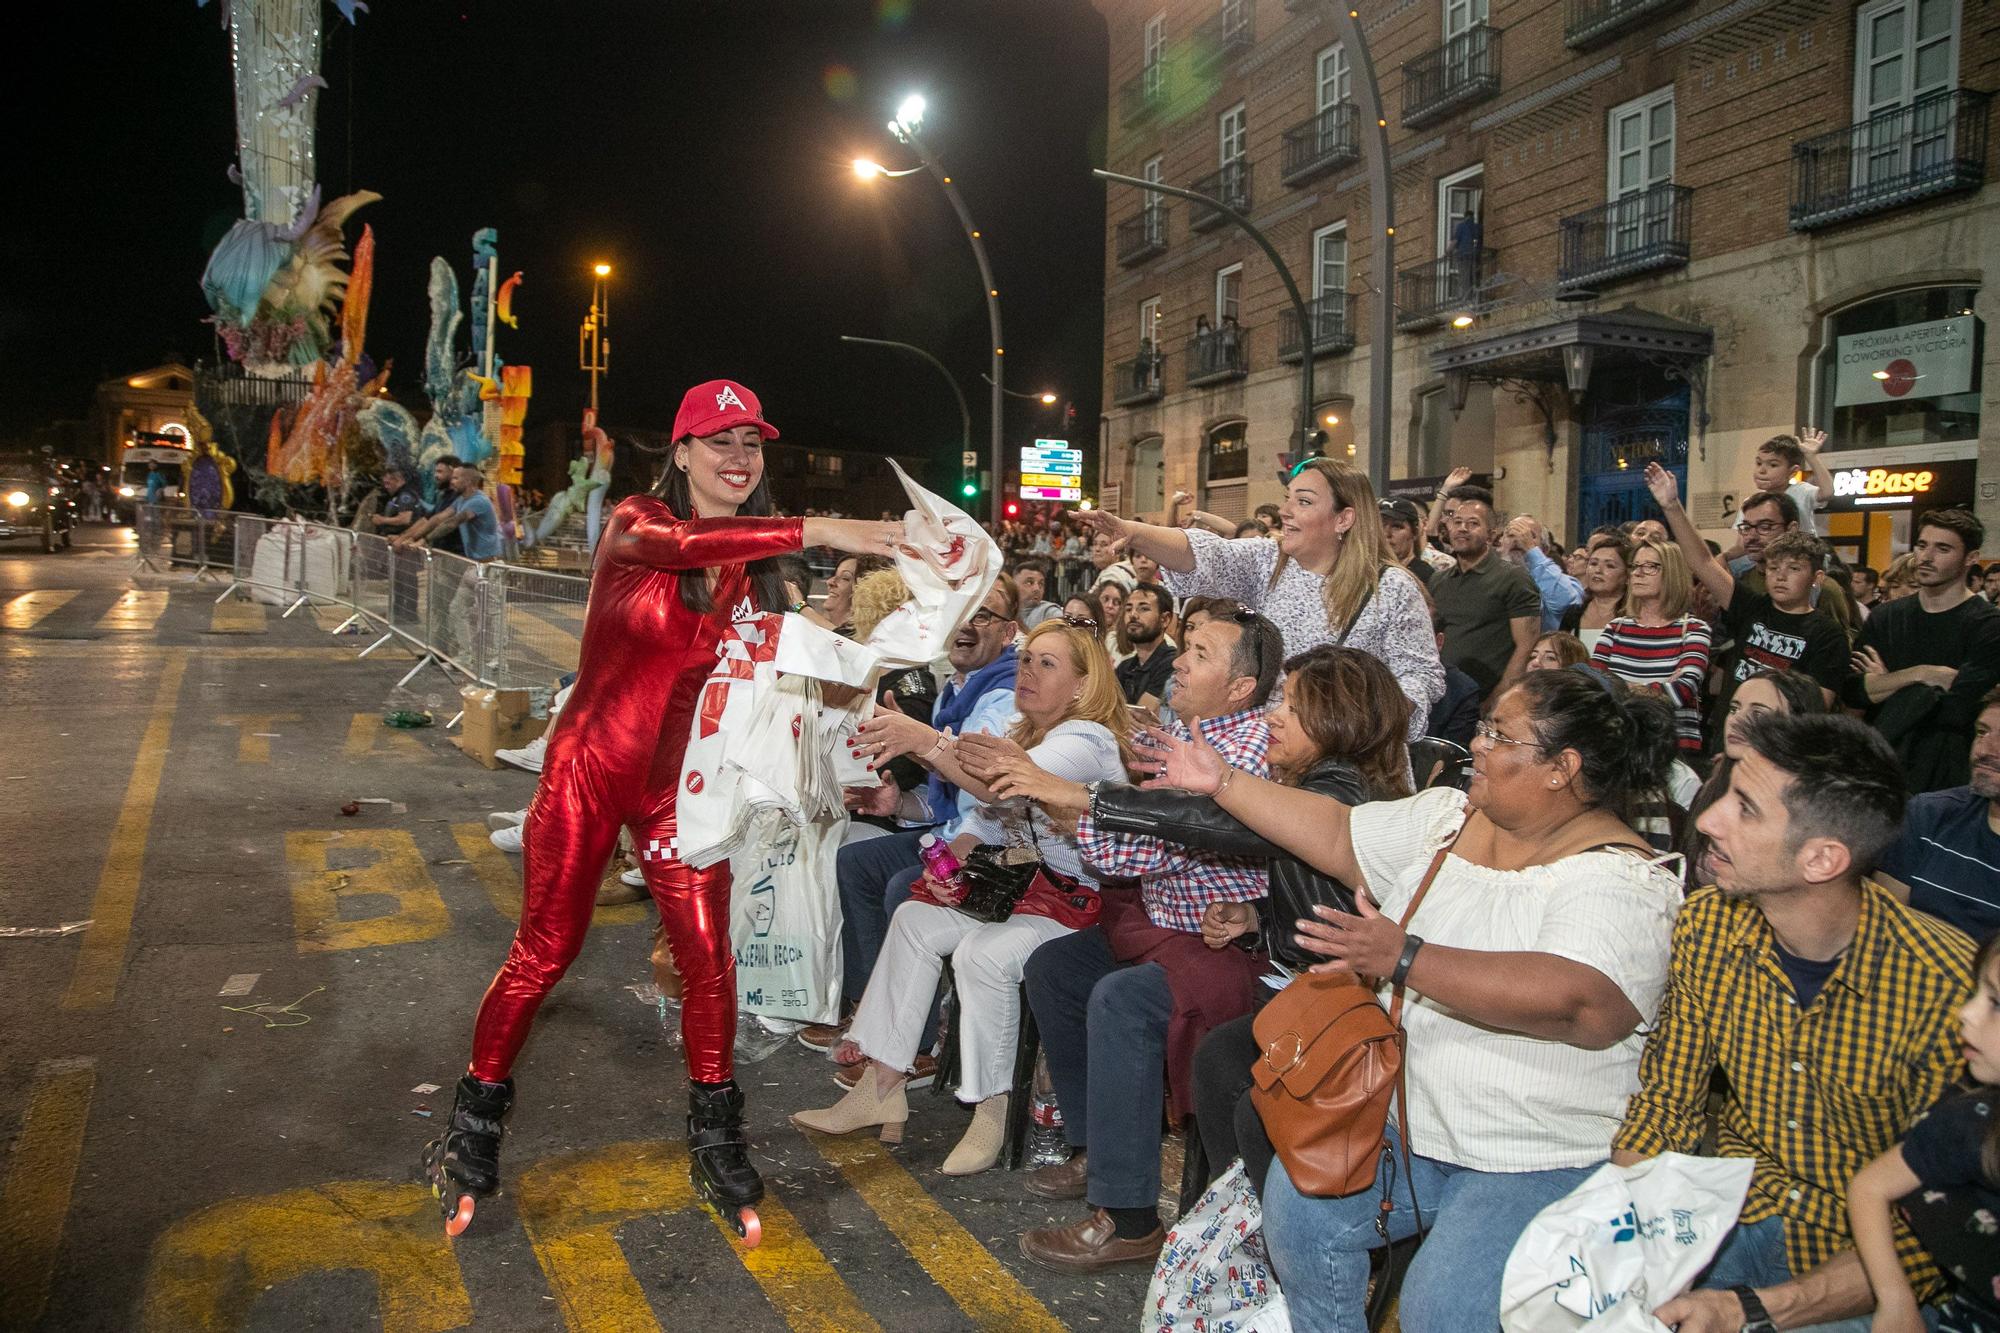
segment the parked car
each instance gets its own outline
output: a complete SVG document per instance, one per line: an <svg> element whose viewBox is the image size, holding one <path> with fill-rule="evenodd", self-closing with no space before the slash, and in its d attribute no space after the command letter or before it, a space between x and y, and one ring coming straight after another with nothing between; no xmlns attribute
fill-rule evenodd
<svg viewBox="0 0 2000 1333"><path fill-rule="evenodd" d="M0 541L38 540L44 551L51 552L70 547L78 510L74 500L60 483L38 479L33 473L18 471L0 475Z"/></svg>

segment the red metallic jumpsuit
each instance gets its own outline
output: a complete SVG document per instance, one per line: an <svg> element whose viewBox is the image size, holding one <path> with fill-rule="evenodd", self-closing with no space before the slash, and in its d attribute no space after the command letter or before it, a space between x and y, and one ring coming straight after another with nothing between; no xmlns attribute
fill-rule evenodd
<svg viewBox="0 0 2000 1333"><path fill-rule="evenodd" d="M577 678L548 744L541 778L524 826L524 893L521 922L509 954L482 1001L475 1027L470 1074L489 1083L506 1079L542 1001L580 951L621 824L631 830L648 888L656 901L683 987L683 1038L691 1078L718 1084L732 1078L736 1009L734 958L729 939L730 875L728 863L696 871L675 856L677 791L695 702L715 663L717 644L733 610L750 594L746 563L802 549L803 519L739 517L680 521L659 498L637 495L618 504L601 541L590 591ZM711 614L695 615L680 600L681 577L714 577Z"/></svg>

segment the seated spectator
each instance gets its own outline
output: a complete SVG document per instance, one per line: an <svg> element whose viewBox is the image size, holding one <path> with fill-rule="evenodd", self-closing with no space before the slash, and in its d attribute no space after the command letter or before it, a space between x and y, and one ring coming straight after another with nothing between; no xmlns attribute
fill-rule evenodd
<svg viewBox="0 0 2000 1333"><path fill-rule="evenodd" d="M1200 1037L1211 1027L1245 1012L1252 1002L1259 968L1247 953L1209 951L1200 941L1204 913L1214 901L1253 901L1268 889L1263 859L1183 849L1154 837L1105 833L1085 814L1077 833L1085 861L1102 878L1139 879L1138 890L1105 890L1100 924L1041 946L1027 962L1025 983L1063 1116L1065 1138L1078 1155L1032 1174L1026 1187L1045 1198L1087 1198L1094 1211L1080 1223L1031 1231L1022 1238L1022 1253L1037 1263L1065 1271L1088 1272L1126 1263L1152 1263L1163 1237L1157 1211L1161 1141L1160 1089L1165 1076L1178 1116L1191 1109L1187 1064ZM1269 729L1264 709L1283 664L1282 640L1270 621L1252 614L1241 620L1211 620L1194 630L1176 664L1176 699L1209 744L1252 773L1266 772Z"/></svg>
<svg viewBox="0 0 2000 1333"><path fill-rule="evenodd" d="M901 831L896 816L907 796L926 788L930 774L909 756L900 756L879 767L878 774L884 781L874 788L848 788L843 794L851 819L843 841L851 842ZM853 638L865 640L884 619L909 599L909 588L894 568L881 568L863 575L848 595L846 608ZM886 671L876 683L876 702L928 725L937 701L937 677L927 665ZM839 703L835 686L824 690L829 702ZM831 591L826 602L835 602Z"/></svg>
<svg viewBox="0 0 2000 1333"><path fill-rule="evenodd" d="M1011 578L1002 574L979 609L954 635L947 656L954 675L939 693L929 725L891 710L880 711L856 732L871 739L911 742L893 747L896 754L910 753L931 773L924 789L907 793L895 814L904 831L891 836L851 843L841 848L835 865L842 905L843 993L847 1005L859 1004L894 912L922 872L917 846L927 832L949 841L979 803L957 781L963 773L949 748L930 739L946 731L960 737L972 732L998 733L1009 726L1014 712L1017 593ZM831 1051L844 1029L839 1025L812 1025L799 1032L800 1042L814 1050Z"/></svg>
<svg viewBox="0 0 2000 1333"><path fill-rule="evenodd" d="M1590 653L1577 637L1565 631L1551 631L1538 636L1531 647L1527 663L1527 670L1548 670L1561 669L1588 663Z"/></svg>
<svg viewBox="0 0 2000 1333"><path fill-rule="evenodd" d="M1067 599L1062 608L1062 614L1065 618L1089 620L1100 624L1101 609L1094 595L1086 594L1076 594Z"/></svg>
<svg viewBox="0 0 2000 1333"><path fill-rule="evenodd" d="M1713 881L1705 863L1707 845L1698 828L1701 815L1727 793L1733 765L1745 755L1744 725L1759 715L1814 716L1830 712L1824 692L1811 677L1788 671L1767 669L1757 672L1739 684L1732 693L1721 723L1722 747L1706 779L1688 806L1680 848L1686 855L1685 876L1690 891Z"/></svg>
<svg viewBox="0 0 2000 1333"><path fill-rule="evenodd" d="M1521 1230L1602 1163L1637 1076L1642 1029L1661 1002L1680 883L1625 822L1633 791L1659 787L1672 752L1672 713L1664 702L1583 668L1531 672L1498 696L1476 742L1471 792L1438 787L1407 799L1353 807L1236 772L1202 745L1170 746L1163 779L1191 791L1212 793L1223 811L1365 897L1354 915L1319 906L1297 942L1343 971L1403 985L1410 1174L1392 1151L1377 1185L1350 1197L1306 1197L1293 1186L1282 1160L1271 1165L1263 1193L1266 1238L1296 1327L1322 1333L1362 1333L1372 1249L1417 1233L1417 1204L1428 1236L1401 1285L1400 1326L1409 1333L1460 1333L1497 1324L1503 1266ZM1397 924L1435 862L1438 869L1407 930ZM1401 1141L1392 1115L1390 1147Z"/></svg>
<svg viewBox="0 0 2000 1333"><path fill-rule="evenodd" d="M1866 718L1895 745L1912 793L1960 786L1967 776L1966 751L1981 701L2000 680L2000 609L1973 594L1966 582L1984 537L1984 526L1966 509L1933 510L1918 518L1912 551L1916 595L1884 607L1862 627L1853 649L1853 671L1841 694L1848 706L1866 710Z"/></svg>
<svg viewBox="0 0 2000 1333"><path fill-rule="evenodd" d="M1628 588L1633 549L1631 542L1619 533L1596 534L1590 539L1582 584L1585 597L1567 609L1560 618L1560 628L1577 636L1588 652L1592 651L1605 628L1623 612Z"/></svg>
<svg viewBox="0 0 2000 1333"><path fill-rule="evenodd" d="M1987 939L1972 966L1979 989L1958 1013L1969 1075L1909 1130L1902 1142L1867 1166L1849 1186L1848 1208L1855 1245L1877 1304L1872 1328L1882 1333L1925 1330L1926 1324L1899 1254L1895 1226L1899 1198L1916 1242L1941 1268L1946 1294L1939 1311L1939 1326L1950 1333L1993 1333L2000 1328L2000 1191L2000 934Z"/></svg>
<svg viewBox="0 0 2000 1333"><path fill-rule="evenodd" d="M817 611L825 623L844 635L855 637L853 621L853 602L855 587L860 579L869 574L894 568L889 560L879 556L847 556L836 564L833 574L828 579L827 590Z"/></svg>
<svg viewBox="0 0 2000 1333"><path fill-rule="evenodd" d="M1977 941L2000 932L2000 687L1986 693L1974 724L1969 760L1969 785L1920 795L1910 802L1899 837L1883 855L1877 881L1909 905L1956 926Z"/></svg>
<svg viewBox="0 0 2000 1333"><path fill-rule="evenodd" d="M1678 546L1671 542L1644 541L1633 548L1625 607L1606 627L1592 654L1593 664L1616 675L1635 687L1658 690L1675 708L1677 737L1683 758L1698 761L1704 747L1700 707L1710 664L1711 632L1707 623L1690 615L1693 581Z"/></svg>
<svg viewBox="0 0 2000 1333"><path fill-rule="evenodd" d="M1446 524L1455 563L1431 582L1431 593L1444 627L1442 658L1478 680L1485 699L1514 682L1526 669L1526 660L1540 624L1541 596L1525 572L1492 552L1496 523L1491 492L1470 485L1457 487L1447 495L1454 507Z"/></svg>
<svg viewBox="0 0 2000 1333"><path fill-rule="evenodd" d="M1163 700L1177 655L1176 645L1167 638L1167 625L1173 614L1173 595L1156 583L1139 583L1125 601L1124 638L1132 653L1116 667L1117 682L1127 703L1153 712Z"/></svg>
<svg viewBox="0 0 2000 1333"><path fill-rule="evenodd" d="M1197 595L1184 600L1180 607L1177 643L1184 643L1198 626L1210 620L1237 620L1245 614L1243 607L1232 599ZM1170 727L1177 720L1172 703L1174 695L1174 677L1169 673L1158 711L1159 720Z"/></svg>
<svg viewBox="0 0 2000 1333"><path fill-rule="evenodd" d="M1285 654L1296 654L1326 641L1371 652L1387 664L1413 704L1412 727L1418 728L1443 689L1443 676L1421 584L1393 558L1383 535L1379 508L1366 475L1342 462L1315 456L1292 470L1277 536L1222 540L1199 528L1181 529L1132 522L1098 510L1081 515L1082 521L1160 562L1169 588L1179 595L1220 594L1270 616L1283 635Z"/></svg>
<svg viewBox="0 0 2000 1333"><path fill-rule="evenodd" d="M994 1165L1004 1144L1008 1101L1013 1081L1022 966L1036 947L1095 921L1098 910L1095 876L1079 857L1076 841L1029 801L1003 799L962 768L958 782L978 803L949 843L961 860L980 844L1032 847L1040 856L1049 886L1032 890L1003 922L986 922L954 909L961 891L923 876L911 900L898 907L840 1054L868 1059L871 1067L835 1106L792 1116L799 1127L837 1135L879 1126L884 1142L899 1142L908 1113L905 1085L914 1071L924 1026L947 955L952 959L959 998L957 1032L961 1055L959 1099L977 1107L971 1126L940 1169L947 1175L975 1174ZM1124 778L1131 723L1094 630L1058 621L1033 630L1020 650L1015 693L1020 718L1009 727L1001 752L1022 754L1044 771L1079 784ZM878 763L925 748L968 751L1000 738L971 735L954 742L948 734L907 729L857 737L856 752ZM969 752L963 765L983 768Z"/></svg>
<svg viewBox="0 0 2000 1333"><path fill-rule="evenodd" d="M1053 561L1044 554L1029 556L1016 561L1011 571L1020 595L1021 604L1016 623L1024 633L1035 628L1045 620L1061 614L1061 608L1047 598L1055 582Z"/></svg>
<svg viewBox="0 0 2000 1333"><path fill-rule="evenodd" d="M1743 585L1707 548L1679 501L1677 481L1671 473L1652 462L1644 476L1696 578L1710 590L1722 612L1722 629L1734 644L1723 664L1724 682L1712 716L1726 719L1732 689L1761 669L1795 669L1816 679L1824 690L1829 707L1835 701L1848 671L1847 637L1834 620L1811 604L1811 590L1818 576L1820 547L1817 539L1790 532L1759 546L1768 592L1756 592ZM1719 730L1712 722L1710 748L1719 748ZM1789 498L1779 494L1769 498L1790 505Z"/></svg>
<svg viewBox="0 0 2000 1333"><path fill-rule="evenodd" d="M1524 567L1535 584L1541 597L1541 628L1545 631L1559 628L1568 610L1584 602L1584 586L1565 572L1548 552L1549 538L1539 521L1529 515L1519 515L1510 521L1502 533L1499 545L1503 555Z"/></svg>
<svg viewBox="0 0 2000 1333"><path fill-rule="evenodd" d="M1906 801L1894 754L1878 734L1852 718L1764 716L1743 723L1744 754L1731 768L1729 792L1700 817L1715 885L1692 894L1674 926L1670 984L1640 1063L1640 1083L1614 1141L1613 1162L1630 1164L1662 1152L1697 1153L1709 1131L1720 1156L1753 1158L1755 1170L1740 1217L1696 1289L1656 1309L1656 1319L1683 1328L1855 1329L1875 1303L1847 1226L1846 1187L1860 1168L1887 1150L1952 1081L1961 1065L1955 1012L1972 994L1972 945L1959 931L1904 906L1866 876L1894 836ZM1935 1302L1941 1287L1933 1264L1905 1232L1896 1249L1920 1301ZM1718 1073L1726 1089L1710 1132L1710 1091Z"/></svg>

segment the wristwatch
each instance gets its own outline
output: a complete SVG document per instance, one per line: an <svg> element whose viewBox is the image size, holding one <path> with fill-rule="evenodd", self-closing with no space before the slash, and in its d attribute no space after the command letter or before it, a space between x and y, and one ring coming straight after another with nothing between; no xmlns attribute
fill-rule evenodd
<svg viewBox="0 0 2000 1333"><path fill-rule="evenodd" d="M1754 1289L1748 1286L1739 1286L1730 1288L1742 1304L1745 1320L1738 1333L1778 1333L1777 1328Z"/></svg>

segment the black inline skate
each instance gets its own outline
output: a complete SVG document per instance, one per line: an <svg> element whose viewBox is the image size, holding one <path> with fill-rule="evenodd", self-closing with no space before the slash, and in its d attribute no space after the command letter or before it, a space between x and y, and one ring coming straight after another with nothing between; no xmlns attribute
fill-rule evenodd
<svg viewBox="0 0 2000 1333"><path fill-rule="evenodd" d="M463 1233L472 1220L477 1200L499 1190L498 1156L504 1121L513 1100L514 1085L511 1079L498 1083L487 1083L468 1073L457 1082L453 1107L443 1137L428 1144L423 1157L424 1171L444 1213L446 1234L455 1237Z"/></svg>
<svg viewBox="0 0 2000 1333"><path fill-rule="evenodd" d="M755 1247L761 1239L761 1223L754 1205L764 1197L763 1178L749 1159L743 1125L744 1095L733 1080L722 1084L690 1082L687 1142L691 1165L691 1181L700 1198L737 1232L747 1246Z"/></svg>

